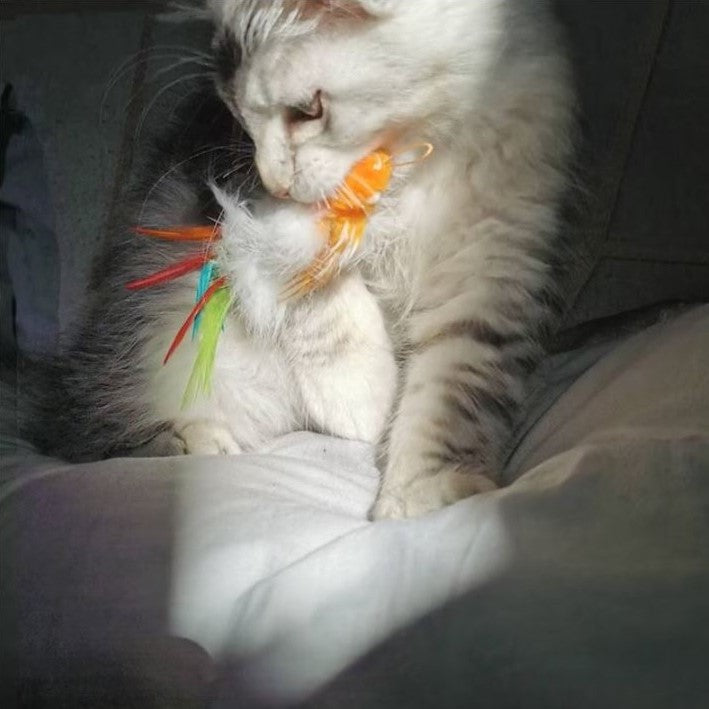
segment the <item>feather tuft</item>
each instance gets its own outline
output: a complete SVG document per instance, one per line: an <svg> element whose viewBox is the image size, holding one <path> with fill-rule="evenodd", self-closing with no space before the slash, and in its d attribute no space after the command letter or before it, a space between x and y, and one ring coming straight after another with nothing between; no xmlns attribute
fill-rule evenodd
<svg viewBox="0 0 709 709"><path fill-rule="evenodd" d="M211 388L212 375L219 338L229 310L233 302L233 298L228 288L220 288L206 304L201 312L202 320L199 335L198 353L188 382L183 397L182 406L186 407L196 399L198 395L208 393Z"/></svg>

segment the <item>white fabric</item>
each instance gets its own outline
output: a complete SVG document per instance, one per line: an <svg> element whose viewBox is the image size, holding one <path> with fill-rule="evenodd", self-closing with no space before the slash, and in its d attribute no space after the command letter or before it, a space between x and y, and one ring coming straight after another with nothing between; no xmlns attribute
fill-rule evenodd
<svg viewBox="0 0 709 709"><path fill-rule="evenodd" d="M509 465L510 487L470 499L416 521L370 523L365 519L379 483L368 446L301 432L287 436L256 456L113 461L73 467L42 459L6 459L0 513L6 620L16 625L16 661L25 677L89 648L124 647L126 637L172 634L194 640L224 666L217 706L231 706L237 691L259 701L292 700L307 697L376 644L428 612L532 567L549 570L551 597L560 574L594 579L593 589L620 578L639 593L653 579L692 583L694 614L702 612L700 599L709 587L709 311L705 306L626 340L579 377L555 402L541 396L534 411L537 419L521 441Z"/></svg>

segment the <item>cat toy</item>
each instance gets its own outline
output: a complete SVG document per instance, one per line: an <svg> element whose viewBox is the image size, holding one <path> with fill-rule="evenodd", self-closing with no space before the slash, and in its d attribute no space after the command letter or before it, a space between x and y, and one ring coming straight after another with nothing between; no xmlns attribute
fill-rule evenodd
<svg viewBox="0 0 709 709"><path fill-rule="evenodd" d="M221 227L214 225L181 226L162 229L141 227L135 227L136 234L171 241L203 243L205 247L201 253L189 256L159 271L126 284L126 288L133 291L158 286L199 270L194 306L174 337L164 357L163 364L168 362L191 328L192 336L198 340L197 356L183 398L183 405L193 401L199 393L208 392L216 353L217 343L233 299L225 277L219 275L211 245L221 238ZM281 296L284 300L302 297L326 285L336 274L343 259L357 250L364 234L368 220L391 179L394 165L391 152L379 148L355 164L334 194L317 206L321 214L320 225L326 236L326 243L311 264L287 283ZM424 154L414 162L427 158L434 148L426 143Z"/></svg>
<svg viewBox="0 0 709 709"><path fill-rule="evenodd" d="M320 223L327 236L327 241L322 250L308 268L296 276L287 284L283 294L284 298L298 297L307 294L329 282L337 271L338 265L343 258L357 250L366 228L368 218L372 213L383 191L388 187L393 169L391 154L382 148L365 157L354 166L334 195L323 202L325 212Z"/></svg>

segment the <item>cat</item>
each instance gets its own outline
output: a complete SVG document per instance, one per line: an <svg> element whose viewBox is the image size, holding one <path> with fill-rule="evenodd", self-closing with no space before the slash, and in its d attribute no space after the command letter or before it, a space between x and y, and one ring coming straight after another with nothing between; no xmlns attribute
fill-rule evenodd
<svg viewBox="0 0 709 709"><path fill-rule="evenodd" d="M497 486L525 382L542 355L542 343L555 318L554 266L560 235L560 204L567 188L574 145L575 94L563 43L547 5L537 0L208 0L206 10L216 26L213 44L216 94L206 89L183 112L183 122L168 135L94 272L92 304L75 343L53 370L50 394L35 432L43 447L73 460L120 454L233 453L253 449L274 436L303 428L376 443L382 480L372 519L415 517ZM219 343L211 393L183 409L180 401L196 351L188 340L164 368L160 360L194 300L194 277L136 294L125 291L124 282L164 266L190 249L132 235L129 224L168 225L211 221L223 225L217 258L236 299ZM311 206L334 192L355 162L380 146L404 157L424 142L434 147L428 160L402 160L371 218L361 248L344 262L335 281L307 297L286 301L279 297L289 280L316 257L322 241Z"/></svg>

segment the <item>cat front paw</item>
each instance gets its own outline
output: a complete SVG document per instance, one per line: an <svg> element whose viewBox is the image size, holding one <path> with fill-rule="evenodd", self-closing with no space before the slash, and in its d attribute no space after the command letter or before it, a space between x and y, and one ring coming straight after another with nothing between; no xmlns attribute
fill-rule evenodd
<svg viewBox="0 0 709 709"><path fill-rule="evenodd" d="M379 495L369 515L371 520L400 519L415 518L453 504L470 496L496 490L497 486L490 477L476 470L467 470L457 465L442 468L433 475L417 478L406 484L398 487L387 485L386 478Z"/></svg>
<svg viewBox="0 0 709 709"><path fill-rule="evenodd" d="M173 440L184 455L233 455L241 453L241 449L229 429L222 424L211 421L193 421L175 427Z"/></svg>

